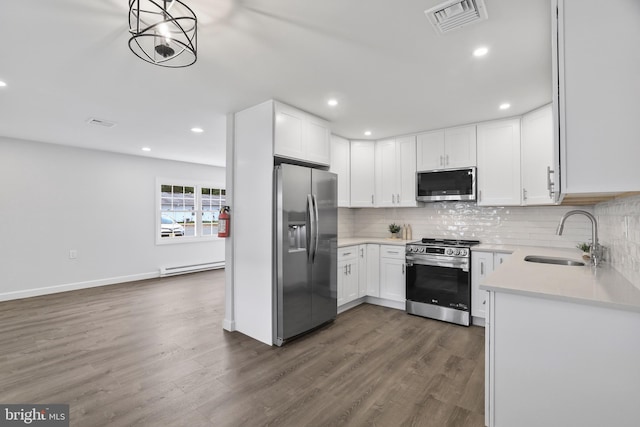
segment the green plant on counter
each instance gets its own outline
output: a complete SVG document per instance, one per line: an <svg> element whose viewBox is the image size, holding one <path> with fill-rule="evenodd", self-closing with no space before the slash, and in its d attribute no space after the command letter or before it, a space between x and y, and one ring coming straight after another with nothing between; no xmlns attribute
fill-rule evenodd
<svg viewBox="0 0 640 427"><path fill-rule="evenodd" d="M586 243L581 243L575 246L583 252L589 252L590 250L590 244Z"/></svg>
<svg viewBox="0 0 640 427"><path fill-rule="evenodd" d="M389 231L392 233L396 233L400 232L401 228L400 226L394 223L393 223L389 225Z"/></svg>

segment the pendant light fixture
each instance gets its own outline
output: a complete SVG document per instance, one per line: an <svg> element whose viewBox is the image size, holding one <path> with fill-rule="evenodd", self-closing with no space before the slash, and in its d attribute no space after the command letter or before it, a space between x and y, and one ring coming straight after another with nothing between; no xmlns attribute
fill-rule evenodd
<svg viewBox="0 0 640 427"><path fill-rule="evenodd" d="M176 68L189 66L197 61L197 19L195 13L180 0L129 0L129 30L132 36L129 40L129 46L133 53L142 59L156 65Z"/></svg>

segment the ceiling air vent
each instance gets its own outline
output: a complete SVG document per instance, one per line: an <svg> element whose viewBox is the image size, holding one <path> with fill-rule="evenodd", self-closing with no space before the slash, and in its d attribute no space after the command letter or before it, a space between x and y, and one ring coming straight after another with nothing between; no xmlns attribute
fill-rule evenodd
<svg viewBox="0 0 640 427"><path fill-rule="evenodd" d="M487 19L488 17L485 5L483 0L450 0L424 11L426 15L438 33L441 34L457 29L475 22Z"/></svg>
<svg viewBox="0 0 640 427"><path fill-rule="evenodd" d="M96 125L109 128L113 127L117 124L116 123L100 119L94 118L89 118L87 121L88 124Z"/></svg>

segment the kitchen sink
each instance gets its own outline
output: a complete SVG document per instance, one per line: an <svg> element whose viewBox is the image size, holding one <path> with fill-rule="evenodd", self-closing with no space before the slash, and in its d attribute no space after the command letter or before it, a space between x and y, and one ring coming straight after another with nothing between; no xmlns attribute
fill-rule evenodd
<svg viewBox="0 0 640 427"><path fill-rule="evenodd" d="M525 261L530 262L540 263L547 264L563 265L570 266L583 266L586 264L582 262L564 258L553 257L541 256L529 255L524 258Z"/></svg>

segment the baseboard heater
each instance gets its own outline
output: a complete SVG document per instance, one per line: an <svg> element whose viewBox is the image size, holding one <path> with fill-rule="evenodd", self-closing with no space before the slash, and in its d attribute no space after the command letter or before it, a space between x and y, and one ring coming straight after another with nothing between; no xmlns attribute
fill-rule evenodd
<svg viewBox="0 0 640 427"><path fill-rule="evenodd" d="M160 277L164 277L176 275L181 274L190 273L208 270L224 268L226 262L222 261L220 262L206 263L187 265L168 267L161 267L160 272Z"/></svg>

